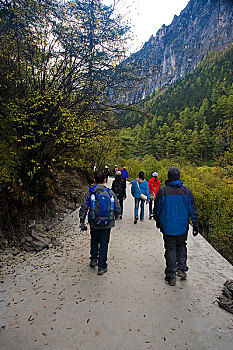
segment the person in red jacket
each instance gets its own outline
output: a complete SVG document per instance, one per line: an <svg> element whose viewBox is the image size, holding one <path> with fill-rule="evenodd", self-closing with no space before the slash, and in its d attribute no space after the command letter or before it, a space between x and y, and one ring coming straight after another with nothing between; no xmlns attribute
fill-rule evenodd
<svg viewBox="0 0 233 350"><path fill-rule="evenodd" d="M153 210L152 205L153 207L153 203L155 200L156 196L159 189L160 184L160 180L158 180L158 174L159 173L155 172L152 174L152 178L148 181L150 197L149 208L149 219L150 221L153 217Z"/></svg>

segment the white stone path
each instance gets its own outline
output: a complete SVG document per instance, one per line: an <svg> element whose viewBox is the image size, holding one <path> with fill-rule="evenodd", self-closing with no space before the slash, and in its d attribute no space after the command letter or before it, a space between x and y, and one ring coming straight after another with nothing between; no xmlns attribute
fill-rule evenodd
<svg viewBox="0 0 233 350"><path fill-rule="evenodd" d="M144 222L139 221L137 225L133 225L133 199L129 193L130 186L128 183L128 196L126 200L123 220L118 220L115 227L112 231L109 249L109 272L99 277L96 269L89 268L89 230L84 233L78 233L78 211L73 212L54 230L63 240L64 247L35 254L19 254L14 259L14 264L4 267L0 287L0 350L7 350L138 350L233 350L233 315L220 308L215 301L225 281L233 277L233 267L223 258L199 235L194 238L189 233L188 248L188 264L190 268L187 281L178 280L175 288L164 283L164 252L162 236L155 226L154 221L148 221L148 207L146 207L146 217Z"/></svg>

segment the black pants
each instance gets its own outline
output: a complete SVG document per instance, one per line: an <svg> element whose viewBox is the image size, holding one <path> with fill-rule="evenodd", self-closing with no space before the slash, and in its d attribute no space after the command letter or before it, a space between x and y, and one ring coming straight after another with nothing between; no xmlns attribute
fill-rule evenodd
<svg viewBox="0 0 233 350"><path fill-rule="evenodd" d="M163 237L164 241L165 253L166 266L165 273L166 277L165 278L167 281L176 276L177 269L179 269L183 271L188 271L188 268L186 264L187 260L187 234L184 234L179 236L175 236L165 235L164 233Z"/></svg>
<svg viewBox="0 0 233 350"><path fill-rule="evenodd" d="M118 198L120 204L121 210L121 215L123 215L123 201L124 201L123 197L119 197L121 198Z"/></svg>
<svg viewBox="0 0 233 350"><path fill-rule="evenodd" d="M99 269L103 269L107 267L107 262L106 264L107 258L108 246L109 242L110 234L111 229L97 229L91 228L90 235L91 233L91 240L90 259L93 260L98 260L98 267Z"/></svg>

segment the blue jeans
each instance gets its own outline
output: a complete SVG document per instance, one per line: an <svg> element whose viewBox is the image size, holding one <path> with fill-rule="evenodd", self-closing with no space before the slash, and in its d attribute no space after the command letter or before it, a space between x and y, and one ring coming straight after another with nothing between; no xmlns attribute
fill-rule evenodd
<svg viewBox="0 0 233 350"><path fill-rule="evenodd" d="M177 269L179 269L183 271L188 271L188 268L186 264L187 258L187 233L179 236L163 235L163 236L164 241L165 253L166 266L165 273L166 277L165 278L166 280L170 280L176 276Z"/></svg>
<svg viewBox="0 0 233 350"><path fill-rule="evenodd" d="M104 269L108 266L106 262L107 261L108 243L109 245L110 233L111 229L97 229L91 228L90 235L91 233L91 240L90 259L93 260L98 260L98 268L100 269Z"/></svg>
<svg viewBox="0 0 233 350"><path fill-rule="evenodd" d="M140 220L143 220L144 218L144 207L145 201L140 198L135 198L135 218L139 218L138 212L139 206L140 203Z"/></svg>

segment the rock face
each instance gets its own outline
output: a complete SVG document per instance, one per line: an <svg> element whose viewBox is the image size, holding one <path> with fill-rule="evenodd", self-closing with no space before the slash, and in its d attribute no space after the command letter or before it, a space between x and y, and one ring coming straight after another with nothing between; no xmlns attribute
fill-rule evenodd
<svg viewBox="0 0 233 350"><path fill-rule="evenodd" d="M147 77L144 83L136 87L130 93L126 94L126 102L134 103L139 101L156 90L157 88L171 84L193 70L204 57L208 53L214 50L222 50L230 46L233 42L233 0L190 0L188 4L179 16L174 16L172 23L168 26L163 25L157 33L146 42L141 50L131 55L126 61L138 69L138 75Z"/></svg>

